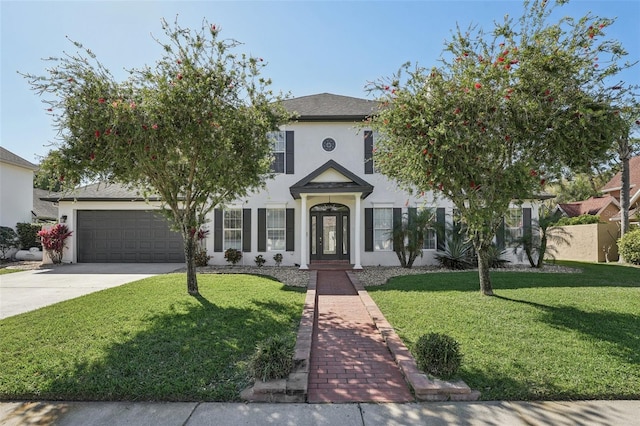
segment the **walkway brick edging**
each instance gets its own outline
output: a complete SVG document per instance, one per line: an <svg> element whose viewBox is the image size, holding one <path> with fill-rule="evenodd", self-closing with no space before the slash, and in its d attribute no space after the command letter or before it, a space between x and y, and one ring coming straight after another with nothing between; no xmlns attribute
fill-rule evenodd
<svg viewBox="0 0 640 426"><path fill-rule="evenodd" d="M418 369L415 359L391 326L357 277L355 273L347 271L346 273L359 295L374 323L381 333L389 349L406 380L413 389L417 399L423 401L474 401L479 399L480 392L469 388L464 381L448 382L436 379L432 380Z"/></svg>
<svg viewBox="0 0 640 426"><path fill-rule="evenodd" d="M253 402L283 402L287 403L306 402L308 390L308 381L311 353L313 329L316 313L316 297L317 271L310 271L308 285L302 315L298 329L294 351L294 366L293 370L286 379L273 380L265 382L257 380L254 385L241 392L241 398L246 401Z"/></svg>

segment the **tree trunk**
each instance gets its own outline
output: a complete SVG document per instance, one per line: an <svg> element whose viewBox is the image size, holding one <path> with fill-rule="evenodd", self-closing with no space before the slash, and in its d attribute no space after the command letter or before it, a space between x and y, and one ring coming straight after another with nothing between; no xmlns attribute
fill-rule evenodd
<svg viewBox="0 0 640 426"><path fill-rule="evenodd" d="M627 155L622 158L621 183L620 201L621 207L621 236L624 236L629 230L629 215L630 201L629 197L630 189L630 183L629 156Z"/></svg>
<svg viewBox="0 0 640 426"><path fill-rule="evenodd" d="M189 294L194 296L199 295L199 292L197 280L195 259L196 245L196 241L194 235L189 235L188 233L184 237L184 247L185 259L187 274L187 289Z"/></svg>
<svg viewBox="0 0 640 426"><path fill-rule="evenodd" d="M478 263L478 268L480 284L480 289L482 294L488 296L492 296L494 295L491 282L489 270L489 254L486 247L481 247L477 248L476 247Z"/></svg>

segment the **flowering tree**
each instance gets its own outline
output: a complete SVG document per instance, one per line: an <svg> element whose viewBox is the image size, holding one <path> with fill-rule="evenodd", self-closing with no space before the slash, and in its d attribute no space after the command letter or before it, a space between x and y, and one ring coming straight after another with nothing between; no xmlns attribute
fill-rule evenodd
<svg viewBox="0 0 640 426"><path fill-rule="evenodd" d="M62 261L63 253L65 245L65 241L72 233L65 224L61 224L59 223L48 229L43 229L38 232L38 236L40 237L43 248L44 248L54 264L60 264Z"/></svg>
<svg viewBox="0 0 640 426"><path fill-rule="evenodd" d="M526 1L524 15L516 22L508 17L489 34L474 28L464 32L458 28L445 50L441 65L430 70L405 64L396 75L373 83L371 89L379 93L380 112L367 123L381 134L374 157L377 170L393 178L408 191L436 191L453 201L478 256L480 288L484 295L493 295L488 266L490 245L512 200L534 198L549 178L556 176L562 169L581 166L602 155L611 145L619 131L611 105L615 104L616 92L607 84L624 66L619 61L626 54L618 42L603 40L607 27L614 21L591 16L576 20L565 18L551 25L547 22L554 7L543 0Z"/></svg>
<svg viewBox="0 0 640 426"><path fill-rule="evenodd" d="M60 134L55 161L60 180L69 188L88 180L118 182L142 189L148 194L158 194L164 204L164 213L183 236L187 273L187 285L189 294L198 294L194 255L197 249L197 231L208 213L217 205L238 198L263 185L270 166L270 143L266 135L284 121L287 116L268 87L271 81L260 77L263 60L234 52L238 42L219 39L219 27L205 23L198 32L181 28L176 22L173 26L162 21L166 41L155 40L164 47L164 54L153 67L131 70L126 81L120 82L99 62L91 51L74 41L79 53L48 59L53 64L45 76L25 75L37 94L53 96L44 100Z"/></svg>

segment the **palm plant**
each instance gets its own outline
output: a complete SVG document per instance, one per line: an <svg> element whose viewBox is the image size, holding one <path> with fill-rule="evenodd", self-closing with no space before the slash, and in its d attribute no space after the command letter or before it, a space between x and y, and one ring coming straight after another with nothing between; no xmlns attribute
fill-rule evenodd
<svg viewBox="0 0 640 426"><path fill-rule="evenodd" d="M561 217L561 213L557 211L552 211L545 209L540 215L538 219L534 221L532 228L529 232L525 232L522 236L514 241L514 254L517 254L520 260L526 255L528 262L532 268L542 268L545 258L550 259L555 259L556 247L563 244L569 244L570 234L561 227L554 226Z"/></svg>

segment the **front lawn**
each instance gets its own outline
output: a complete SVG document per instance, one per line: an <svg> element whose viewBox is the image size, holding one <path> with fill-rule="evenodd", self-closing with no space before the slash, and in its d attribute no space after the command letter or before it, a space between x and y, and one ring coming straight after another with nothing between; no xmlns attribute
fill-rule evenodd
<svg viewBox="0 0 640 426"><path fill-rule="evenodd" d="M287 287L268 278L245 275L198 275L201 297L188 296L185 274L171 274L151 278L85 296L0 321L0 399L99 400L226 401L238 400L240 391L250 383L247 370L247 361L257 342L276 333L296 333L304 302L305 289Z"/></svg>
<svg viewBox="0 0 640 426"><path fill-rule="evenodd" d="M545 274L526 272L495 272L491 275L496 297L480 296L477 272L437 273L397 277L384 286L368 288L369 293L410 349L421 334L434 331L449 334L459 341L464 358L459 376L471 387L481 391L483 400L640 399L640 269L614 264L563 264L584 269L580 274Z"/></svg>

